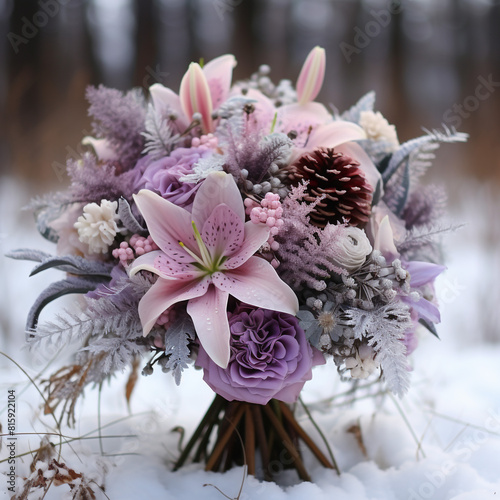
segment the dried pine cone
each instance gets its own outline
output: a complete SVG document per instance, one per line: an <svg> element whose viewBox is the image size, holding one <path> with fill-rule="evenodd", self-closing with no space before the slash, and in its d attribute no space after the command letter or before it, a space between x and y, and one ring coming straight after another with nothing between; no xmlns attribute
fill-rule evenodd
<svg viewBox="0 0 500 500"><path fill-rule="evenodd" d="M292 168L291 181L296 183L302 180L308 180L307 192L309 196L304 201L309 202L315 202L320 196L325 195L323 199L318 202L310 216L311 223L319 227L323 227L328 223L346 222L350 225L363 228L369 220L373 189L366 179L364 173L359 167L359 163L350 157L341 153L337 153L331 148L317 148L312 153L308 153L299 158Z"/></svg>

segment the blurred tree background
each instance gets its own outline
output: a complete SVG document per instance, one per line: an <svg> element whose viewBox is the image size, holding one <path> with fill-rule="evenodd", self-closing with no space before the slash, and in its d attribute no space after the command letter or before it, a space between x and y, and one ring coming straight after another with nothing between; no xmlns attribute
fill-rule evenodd
<svg viewBox="0 0 500 500"><path fill-rule="evenodd" d="M158 81L176 91L190 60L209 59L224 53L234 53L238 61L234 79L246 78L263 63L271 65L271 79L296 78L307 52L316 44L327 48L327 71L325 84L318 99L342 112L370 89L377 91L377 107L398 129L400 142L420 134L422 126L428 129L451 126L471 135L468 144L442 148L439 165L431 175L444 179L457 179L457 173L478 178L483 183L500 183L500 2L494 0L353 0L0 0L0 114L0 172L47 189L61 189L67 180L63 170L66 159L82 152L81 139L91 131L84 96L86 86L101 84L122 89L138 86L145 88Z"/></svg>

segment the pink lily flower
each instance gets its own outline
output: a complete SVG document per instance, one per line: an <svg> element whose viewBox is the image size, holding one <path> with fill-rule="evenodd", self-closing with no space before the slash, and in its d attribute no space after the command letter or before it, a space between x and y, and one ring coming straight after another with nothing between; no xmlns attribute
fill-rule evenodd
<svg viewBox="0 0 500 500"><path fill-rule="evenodd" d="M296 84L297 96L299 104L305 104L314 100L320 92L324 79L326 63L325 49L317 46L310 51L310 52L303 65Z"/></svg>
<svg viewBox="0 0 500 500"><path fill-rule="evenodd" d="M196 194L191 213L148 190L141 190L134 199L146 222L152 238L160 249L137 258L132 264L130 271L131 276L141 270L147 270L160 276L156 282L139 302L139 310L144 336L148 334L158 318L166 309L179 302L187 300L187 311L193 320L199 341L212 360L224 369L230 360L230 332L226 309L229 295L247 304L295 315L298 310L298 300L292 289L281 280L270 263L254 254L269 237L269 226L245 221L245 209L240 193L232 176L223 172L213 172L207 177Z"/></svg>
<svg viewBox="0 0 500 500"><path fill-rule="evenodd" d="M149 88L154 108L159 109L166 108L177 115L176 125L181 133L191 124L192 113L199 112L202 116L202 124L204 133L214 132L215 124L212 119L212 111L217 110L228 97L232 78L232 71L236 63L235 56L228 54L216 58L206 64L201 68L197 63L192 63L182 80L179 95L160 84L154 84Z"/></svg>
<svg viewBox="0 0 500 500"><path fill-rule="evenodd" d="M213 111L211 95L207 80L199 64L197 63L191 63L188 70L184 76L181 82L179 94L182 108L186 116L192 116L196 113L201 114L202 120L202 128L203 132L207 133L213 130L212 110Z"/></svg>
<svg viewBox="0 0 500 500"><path fill-rule="evenodd" d="M315 47L309 54L304 63L297 82L297 92L298 102L275 108L273 102L256 89L248 89L246 97L253 100L255 105L253 127L262 129L269 134L271 124L276 116L275 132L281 132L287 134L293 130L296 134L290 162L296 161L300 156L317 148L332 148L358 161L370 185L375 189L381 180L381 175L366 152L355 142L368 138L363 128L354 123L341 120L334 120L330 112L320 103L313 101L320 91L324 78L326 59L324 48ZM234 94L239 90L237 86L232 92Z"/></svg>

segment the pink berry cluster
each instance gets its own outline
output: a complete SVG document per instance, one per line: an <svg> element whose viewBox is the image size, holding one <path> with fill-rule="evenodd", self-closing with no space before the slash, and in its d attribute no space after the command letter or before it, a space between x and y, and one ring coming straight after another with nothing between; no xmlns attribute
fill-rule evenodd
<svg viewBox="0 0 500 500"><path fill-rule="evenodd" d="M194 137L191 142L191 147L206 149L216 149L218 145L218 138L211 133L206 135L202 135L200 138Z"/></svg>
<svg viewBox="0 0 500 500"><path fill-rule="evenodd" d="M244 202L246 208L246 212L249 213L251 221L256 224L261 223L265 223L270 229L270 235L267 242L271 250L274 252L279 249L279 243L274 240L274 236L276 236L284 223L282 219L283 209L281 205L279 194L268 192L259 205L253 200L247 197ZM274 267L278 267L279 263L276 259L273 259L271 263Z"/></svg>
<svg viewBox="0 0 500 500"><path fill-rule="evenodd" d="M134 259L137 257L150 252L154 250L158 250L159 248L154 242L150 235L146 238L136 234L135 234L130 238L129 242L122 242L119 248L114 249L112 252L113 257L117 258L123 266L127 266L129 261Z"/></svg>

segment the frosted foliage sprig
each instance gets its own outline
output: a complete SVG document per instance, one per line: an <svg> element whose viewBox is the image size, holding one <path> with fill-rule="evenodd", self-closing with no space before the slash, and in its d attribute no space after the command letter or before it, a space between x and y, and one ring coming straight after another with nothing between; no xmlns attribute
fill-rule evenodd
<svg viewBox="0 0 500 500"><path fill-rule="evenodd" d="M278 271L282 279L298 292L306 288L321 292L327 286L326 281L333 273L346 274L346 270L341 268L332 261L331 254L331 247L343 237L345 227L341 225L329 225L323 230L310 224L308 216L314 208L315 203L307 203L301 201L305 196L307 183L305 182L291 188L291 194L283 201L283 224L278 234L275 238L279 245L277 256L280 263ZM303 266L306 261L308 266Z"/></svg>

